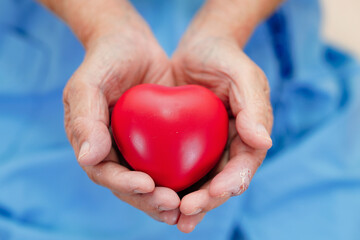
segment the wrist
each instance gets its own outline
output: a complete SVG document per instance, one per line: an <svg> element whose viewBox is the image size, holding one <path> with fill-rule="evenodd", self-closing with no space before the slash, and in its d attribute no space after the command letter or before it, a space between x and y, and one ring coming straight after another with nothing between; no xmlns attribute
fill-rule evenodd
<svg viewBox="0 0 360 240"><path fill-rule="evenodd" d="M147 25L128 1L108 1L100 0L100 2L107 2L98 4L93 10L93 12L83 13L84 17L79 21L75 19L74 21L69 21L69 24L86 49L88 48L101 39L107 36L119 35L126 36L132 36L136 35L135 32L143 32L145 36L150 31L147 26Z"/></svg>
<svg viewBox="0 0 360 240"><path fill-rule="evenodd" d="M188 32L191 35L195 34L206 35L212 37L218 37L230 39L236 41L240 47L244 47L247 41L258 24L272 12L274 11L276 7L280 4L282 0L233 0L229 1L217 0L208 0L196 16Z"/></svg>
<svg viewBox="0 0 360 240"><path fill-rule="evenodd" d="M244 46L259 22L259 17L257 12L252 9L251 4L252 1L244 0L240 0L228 1L225 5L224 1L214 0L208 0L205 6L206 13L204 18L207 18L207 24L203 27L211 29L219 34L225 36L234 40L242 47Z"/></svg>
<svg viewBox="0 0 360 240"><path fill-rule="evenodd" d="M147 25L132 6L127 0L64 0L60 1L56 0L40 0L56 14L65 21L84 46L87 49L101 38L105 36L120 34L132 36L137 31L143 32L144 34L151 33Z"/></svg>

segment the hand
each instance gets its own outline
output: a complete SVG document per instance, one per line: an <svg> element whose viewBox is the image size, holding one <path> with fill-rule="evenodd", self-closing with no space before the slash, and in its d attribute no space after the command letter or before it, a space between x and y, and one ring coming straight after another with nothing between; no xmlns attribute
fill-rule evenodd
<svg viewBox="0 0 360 240"><path fill-rule="evenodd" d="M199 31L190 31L190 33L198 32L195 34L186 34L173 58L173 70L177 84L198 84L206 87L215 93L223 102L228 109L230 117L228 146L216 172L216 176L203 185L200 189L182 197L180 208L181 214L177 226L182 232L191 232L202 219L206 213L222 204L232 196L240 195L247 189L253 176L265 157L267 150L273 145L269 135L273 121L272 110L269 99L269 88L267 80L263 72L244 53L234 38L225 35L217 36Z"/></svg>
<svg viewBox="0 0 360 240"><path fill-rule="evenodd" d="M112 108L124 91L135 85L143 83L154 83L171 86L174 84L171 72L171 66L167 57L156 41L148 27L129 5L127 8L127 16L119 21L112 21L111 25L101 25L101 29L97 29L95 33L87 32L85 37L92 36L85 44L86 48L86 55L84 61L68 82L64 90L65 124L67 135L73 147L79 163L94 182L109 189L120 199L143 211L155 219L170 224L176 224L179 214L179 206L180 200L178 196L173 190L163 187L156 187L151 177L143 172L133 171L119 164L119 159L112 145L111 137L109 131L109 116Z"/></svg>

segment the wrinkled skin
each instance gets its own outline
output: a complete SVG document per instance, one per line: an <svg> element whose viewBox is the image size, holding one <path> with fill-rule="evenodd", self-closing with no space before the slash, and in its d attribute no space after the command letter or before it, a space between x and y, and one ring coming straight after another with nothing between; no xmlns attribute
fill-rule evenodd
<svg viewBox="0 0 360 240"><path fill-rule="evenodd" d="M267 136L272 126L272 110L269 99L269 88L267 80L263 73L242 51L236 43L230 39L219 37L198 36L195 38L185 39L180 45L173 58L173 65L174 73L177 84L198 84L208 88L218 95L228 109L230 117L228 147L217 170L218 174L207 182L198 190L187 195L182 199L180 209L182 213L178 222L178 227L181 231L190 232L201 220L207 212L224 203L229 197L239 195L247 189L253 176L265 157L267 149L271 147L271 141Z"/></svg>
<svg viewBox="0 0 360 240"><path fill-rule="evenodd" d="M155 219L170 224L175 224L183 232L191 232L208 211L222 204L232 196L239 195L245 191L272 144L269 134L272 126L272 113L269 98L269 89L265 74L241 51L243 46L258 23L276 8L281 0L254 0L230 1L226 4L221 0L208 0L193 21L170 61L157 42L145 22L126 0L39 0L62 18L72 29L87 50L84 61L68 82L64 90L65 128L80 165L86 172L92 181L111 190L115 196L144 212ZM150 176L139 171L130 171L112 146L111 135L109 129L109 117L113 106L122 93L131 87L142 83L154 83L169 86L189 84L198 84L206 87L218 95L228 109L230 118L228 146L220 163L206 183L196 190L185 195L181 200L173 190L163 187L156 187Z"/></svg>
<svg viewBox="0 0 360 240"><path fill-rule="evenodd" d="M109 131L109 112L123 92L135 85L143 83L155 83L170 86L174 86L170 62L151 34L145 37L143 33L133 32L126 34L112 34L104 36L91 46L86 54L85 60L69 81L64 91L65 121L65 126L67 134L78 158L79 163L93 181L111 190L118 198L143 211L155 219L170 224L175 224L178 217L180 200L177 194L171 189L162 187L156 187L150 176L144 173L130 170L119 164L119 157L113 148ZM124 44L128 47L123 48Z"/></svg>

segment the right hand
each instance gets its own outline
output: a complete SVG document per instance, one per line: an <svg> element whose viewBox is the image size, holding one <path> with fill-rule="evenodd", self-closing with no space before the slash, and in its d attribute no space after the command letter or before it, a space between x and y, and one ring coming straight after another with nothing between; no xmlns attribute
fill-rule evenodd
<svg viewBox="0 0 360 240"><path fill-rule="evenodd" d="M120 96L132 86L143 83L153 83L170 86L174 85L171 69L171 65L168 58L155 39L150 30L141 17L130 7L131 13L120 21L113 22L110 26L104 26L94 34L89 35L93 38L85 44L86 54L84 61L68 82L64 90L65 124L66 133L74 150L80 165L94 182L111 190L118 198L143 211L155 219L170 224L176 224L179 216L179 208L180 200L176 192L168 188L162 187L156 187L152 178L143 172L131 171L119 163L119 158L112 146L111 136L109 132L109 117L111 110Z"/></svg>

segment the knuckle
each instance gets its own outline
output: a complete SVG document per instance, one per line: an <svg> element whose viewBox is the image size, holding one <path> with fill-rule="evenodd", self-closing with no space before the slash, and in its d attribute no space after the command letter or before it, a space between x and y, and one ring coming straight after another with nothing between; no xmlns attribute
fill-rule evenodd
<svg viewBox="0 0 360 240"><path fill-rule="evenodd" d="M77 117L74 119L73 120L69 114L68 114L66 115L65 116L65 128L67 136L72 146L76 146L80 141L86 137L86 129L83 125L87 124L84 118L82 117Z"/></svg>
<svg viewBox="0 0 360 240"><path fill-rule="evenodd" d="M253 77L259 81L260 88L259 88L262 92L264 97L265 95L268 101L269 99L270 101L270 89L269 82L264 72L260 67L256 66L252 69Z"/></svg>
<svg viewBox="0 0 360 240"><path fill-rule="evenodd" d="M74 93L74 87L73 80L74 82L73 78L74 80L73 76L67 83L63 90L63 102L65 105L69 105L70 101L71 100Z"/></svg>
<svg viewBox="0 0 360 240"><path fill-rule="evenodd" d="M264 99L263 92L259 91L257 91L253 93L253 97L252 101L254 105L258 108L263 109L266 105L266 101L264 101Z"/></svg>
<svg viewBox="0 0 360 240"><path fill-rule="evenodd" d="M136 188L130 185L128 178L127 180L126 177L124 177L121 171L113 170L108 169L109 177L109 178L114 180L115 181L112 185L114 189L116 189L117 192L122 193L131 193Z"/></svg>
<svg viewBox="0 0 360 240"><path fill-rule="evenodd" d="M253 68L255 75L256 73L256 77L262 82L267 83L268 81L265 73L264 72L259 66L255 65L254 70Z"/></svg>
<svg viewBox="0 0 360 240"><path fill-rule="evenodd" d="M91 181L98 185L102 185L102 181L99 179L101 179L102 171L100 166L93 166L95 167L90 167L86 169L85 170L88 176Z"/></svg>
<svg viewBox="0 0 360 240"><path fill-rule="evenodd" d="M63 90L63 96L64 112L64 124L66 133L69 140L72 145L74 145L74 141L75 135L74 137L73 129L72 125L73 125L71 117L71 109L70 102L72 91L70 85L71 80L68 81L70 82L68 82Z"/></svg>
<svg viewBox="0 0 360 240"><path fill-rule="evenodd" d="M273 118L273 110L271 105L270 96L270 88L269 83L264 73L259 67L255 66L253 69L253 75L258 81L254 89L253 87L253 91L251 95L251 102L248 103L252 105L252 110L256 112L253 113L259 116L263 116L261 118L265 126L269 126L270 127L272 126Z"/></svg>
<svg viewBox="0 0 360 240"><path fill-rule="evenodd" d="M69 125L71 125L70 130L73 137L74 138L78 139L85 134L85 131L84 124L86 124L86 122L84 118L82 117L77 117L74 119L69 121Z"/></svg>

